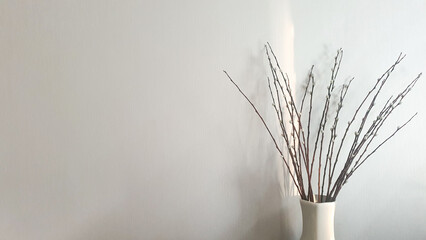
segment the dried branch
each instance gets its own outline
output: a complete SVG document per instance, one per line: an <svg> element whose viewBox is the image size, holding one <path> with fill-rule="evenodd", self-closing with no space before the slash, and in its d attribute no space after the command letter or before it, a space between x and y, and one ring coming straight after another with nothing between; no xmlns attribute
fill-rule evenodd
<svg viewBox="0 0 426 240"><path fill-rule="evenodd" d="M364 162L381 147L390 139L399 131L407 125L418 113L416 113L410 117L405 123L398 127L397 128L394 132L383 141L370 153L358 164L348 173L345 179L345 183L344 181L345 184L349 178Z"/></svg>
<svg viewBox="0 0 426 240"><path fill-rule="evenodd" d="M313 166L315 161L316 151L317 150L319 137L321 136L319 147L320 150L318 158L318 194L320 193L321 177L321 171L322 153L324 136L324 132L328 117L328 113L330 105L332 93L335 87L335 82L337 75L338 71L339 71L343 53L342 49L339 49L335 58L334 65L332 69L331 79L327 88L327 93L320 122L315 142L314 150L312 159L311 164L311 170L309 174L311 178L312 174ZM320 199L321 202L321 198Z"/></svg>
<svg viewBox="0 0 426 240"><path fill-rule="evenodd" d="M367 122L381 92L395 68L406 57L401 53L397 59L377 80L369 90L355 110L344 131L339 144L337 144L337 128L344 101L353 78L339 90L337 107L332 107L331 100L343 56L343 50L339 49L334 59L334 64L331 70L331 77L328 85L324 103L316 134L311 135L313 102L315 86L315 80L312 66L309 72L307 84L304 88L299 109L297 106L288 75L284 73L270 44L266 43L265 49L272 78L267 78L269 91L276 116L288 155L285 156L276 139L256 107L229 75L224 71L227 77L250 104L263 124L272 140L276 149L279 153L302 199L310 201L316 201L313 188L313 171L318 170L317 187L317 194L324 197L318 197L318 201L335 201L342 188L357 169L373 154L416 116L416 113L384 140L377 145L372 151L368 152L379 131L396 108L401 105L402 101L413 88L421 76L421 73L404 88L395 98L389 97L374 120L367 126ZM361 118L350 147L342 169L334 182L334 176L339 159L351 128L365 104L366 109ZM327 125L329 112L335 110L333 122ZM302 114L305 108L308 108L307 118L302 123ZM325 128L330 124L330 137L326 139ZM314 162L318 160L318 168L314 169ZM310 146L311 136L313 139L314 145ZM308 99L309 105L305 107L305 103ZM305 192L305 183L307 187Z"/></svg>
<svg viewBox="0 0 426 240"><path fill-rule="evenodd" d="M329 170L328 173L328 183L332 182L331 181L331 163L333 155L334 145L335 147L335 141L337 137L337 133L336 132L339 119L339 115L341 110L343 106L343 103L350 85L353 80L353 77L349 82L348 84L344 84L340 92L339 99L339 101L337 105L337 108L334 120L332 127L330 129L330 138L327 150L326 161L323 174L321 193L322 197L324 194L324 188L326 176L327 168L327 166Z"/></svg>
<svg viewBox="0 0 426 240"><path fill-rule="evenodd" d="M390 115L392 111L402 104L402 101L406 95L410 92L421 76L421 73L393 100L389 105L389 103L392 98L389 98L382 109L377 117L373 122L368 132L364 135L363 140L368 142L364 148L363 152L361 154L351 170L346 176L343 184L347 183L347 180L359 167L362 164L380 147L387 141L392 137L402 128L408 124L417 114L415 114L407 121L400 127L398 127L396 131L392 134L380 144L369 154L364 158L363 157L367 151L371 143L376 137L378 132L384 123Z"/></svg>
<svg viewBox="0 0 426 240"><path fill-rule="evenodd" d="M289 171L289 173L298 190L299 194L303 195L302 194L299 187L296 183L296 181L287 160L284 156L282 151L279 147L275 138L264 120L262 116L259 112L255 106L251 101L244 93L240 88L233 80L230 76L225 70L224 72L228 78L249 103L252 107L262 122L264 126L268 132L271 138L274 143L276 150L279 152L280 156L283 160L286 166Z"/></svg>
<svg viewBox="0 0 426 240"><path fill-rule="evenodd" d="M378 78L374 86L372 87L358 107L355 112L345 131L345 133L343 137L336 156L335 164L337 164L338 159L339 155L347 134L350 127L353 123L359 111L364 104L370 96L372 94L376 91L372 98L368 107L361 121L361 123L358 129L355 133L355 137L349 152L343 169L340 173L333 187L327 196L327 199L334 198L338 195L334 194L337 188L341 188L341 186L346 175L346 174L350 167L354 158L355 158L358 151L356 151L358 144L359 135L360 135L369 114L375 104L376 99L381 91L381 90L392 72L393 72L395 68L406 56L401 53L398 57L394 64L383 73L381 77ZM335 168L333 166L332 174L333 178ZM329 195L335 195L332 197Z"/></svg>

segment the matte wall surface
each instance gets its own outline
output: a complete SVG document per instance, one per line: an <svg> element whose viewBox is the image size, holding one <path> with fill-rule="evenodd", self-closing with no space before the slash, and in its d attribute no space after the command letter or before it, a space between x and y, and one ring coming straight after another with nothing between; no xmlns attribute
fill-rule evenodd
<svg viewBox="0 0 426 240"><path fill-rule="evenodd" d="M297 197L292 196L292 191L272 143L252 109L227 79L222 70L226 69L264 114L267 122L273 127L275 118L271 107L266 83L267 69L263 46L266 41L271 42L298 92L311 63L317 65L318 79L327 80L333 55L340 46L346 51L340 80L355 76L350 99L356 102L365 87L371 85L402 50L408 56L392 80L392 87L386 90L388 94L399 89L419 72L426 69L425 1L336 1L222 0L210 1L132 0L19 1L5 0L0 3L0 239L17 240L64 240L215 239L298 239L301 232L301 214ZM426 85L423 79L383 131L384 136L413 113L419 111L417 118L356 174L344 189L336 205L336 239L425 239L426 161L424 152Z"/></svg>
<svg viewBox="0 0 426 240"><path fill-rule="evenodd" d="M272 18L279 19L279 1L158 1L100 1L96 0L58 1L0 1L0 193L0 238L9 240L106 239L238 239L280 238L281 230L279 209L281 205L278 162L274 161L275 153L253 113L222 72L226 68L260 103L268 95L258 96L257 88L265 79L263 43L273 40L279 31L272 31Z"/></svg>

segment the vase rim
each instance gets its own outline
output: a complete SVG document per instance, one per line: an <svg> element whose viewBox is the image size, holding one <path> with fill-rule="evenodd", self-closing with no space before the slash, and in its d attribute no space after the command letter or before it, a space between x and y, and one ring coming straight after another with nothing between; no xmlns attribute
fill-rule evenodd
<svg viewBox="0 0 426 240"><path fill-rule="evenodd" d="M329 204L330 205L334 205L335 203L335 201L327 202L317 202L316 199L317 201L317 197L316 195L315 202L310 201L306 200L300 198L300 202L305 204L320 205L325 205Z"/></svg>

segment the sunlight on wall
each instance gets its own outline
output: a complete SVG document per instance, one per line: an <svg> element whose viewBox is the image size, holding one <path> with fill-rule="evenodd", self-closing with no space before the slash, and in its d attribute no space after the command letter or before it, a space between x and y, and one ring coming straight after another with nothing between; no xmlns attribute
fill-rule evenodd
<svg viewBox="0 0 426 240"><path fill-rule="evenodd" d="M296 93L295 89L296 83L296 78L294 62L294 26L292 18L290 5L288 1L283 1L272 4L271 9L271 30L273 38L276 42L271 43L279 61L283 71L289 76L293 97ZM297 194L297 192L283 162L279 161L280 166L276 167L280 171L279 176L280 183L284 196L293 196ZM277 123L277 132L279 127ZM277 31L277 29L281 29L281 31ZM283 142L281 146L285 146Z"/></svg>

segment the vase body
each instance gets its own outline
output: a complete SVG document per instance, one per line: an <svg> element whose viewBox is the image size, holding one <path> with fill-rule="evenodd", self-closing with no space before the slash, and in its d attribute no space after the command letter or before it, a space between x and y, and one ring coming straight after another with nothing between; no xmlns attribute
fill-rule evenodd
<svg viewBox="0 0 426 240"><path fill-rule="evenodd" d="M334 235L334 224L335 206L335 202L315 203L303 200L300 200L301 210L302 210L303 228L301 240L335 240Z"/></svg>

